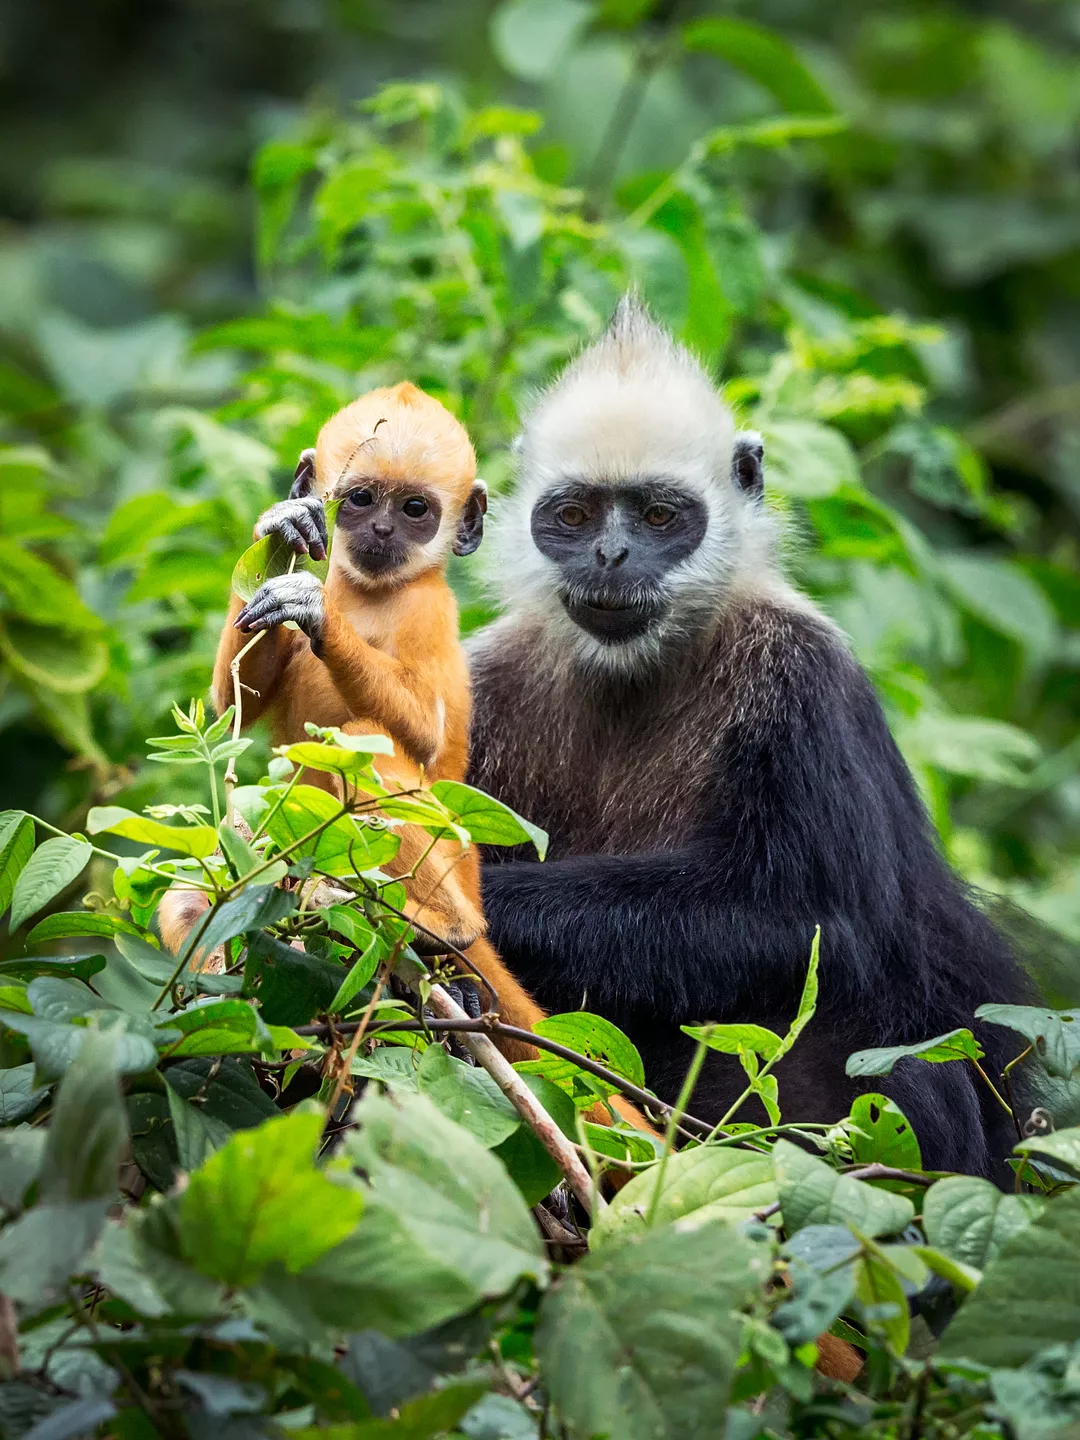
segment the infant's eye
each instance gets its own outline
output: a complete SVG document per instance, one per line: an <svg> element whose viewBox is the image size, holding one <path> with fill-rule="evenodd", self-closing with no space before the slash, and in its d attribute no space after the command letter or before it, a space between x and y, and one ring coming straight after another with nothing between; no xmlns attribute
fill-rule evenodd
<svg viewBox="0 0 1080 1440"><path fill-rule="evenodd" d="M374 497L372 491L366 488L351 491L348 498L353 505L361 508L370 506L374 501Z"/></svg>
<svg viewBox="0 0 1080 1440"><path fill-rule="evenodd" d="M557 517L561 523L573 528L580 527L588 518L585 509L578 504L570 503L560 507L557 512Z"/></svg>
<svg viewBox="0 0 1080 1440"><path fill-rule="evenodd" d="M648 507L644 513L646 523L655 528L661 528L671 523L676 515L675 509L667 504L657 503Z"/></svg>
<svg viewBox="0 0 1080 1440"><path fill-rule="evenodd" d="M403 513L409 518L418 519L428 513L429 505L425 498L421 496L414 496L405 500L402 506Z"/></svg>

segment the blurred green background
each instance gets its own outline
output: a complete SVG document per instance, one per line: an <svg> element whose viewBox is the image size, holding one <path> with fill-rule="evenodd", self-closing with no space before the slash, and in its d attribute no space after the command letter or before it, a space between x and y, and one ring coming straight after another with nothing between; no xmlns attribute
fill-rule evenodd
<svg viewBox="0 0 1080 1440"><path fill-rule="evenodd" d="M509 484L508 444L527 396L603 324L619 292L631 281L711 366L744 420L767 435L771 502L789 514L791 571L846 628L876 683L955 864L1039 923L1033 948L1054 1000L1080 999L1080 793L1077 689L1080 665L1080 3L774 0L723 4L588 0L323 0L10 0L0 19L0 700L4 801L76 827L89 803L122 794L132 806L185 798L187 774L144 763L144 736L163 730L170 703L205 692L232 565L261 509L284 493L297 454L332 410L370 385L407 376L439 395L471 426L492 489ZM470 627L488 613L473 570L454 571Z"/></svg>

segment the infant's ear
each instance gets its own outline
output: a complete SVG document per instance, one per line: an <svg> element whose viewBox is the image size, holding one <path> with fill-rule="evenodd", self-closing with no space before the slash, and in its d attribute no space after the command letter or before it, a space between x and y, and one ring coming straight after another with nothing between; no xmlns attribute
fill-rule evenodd
<svg viewBox="0 0 1080 1440"><path fill-rule="evenodd" d="M486 484L481 480L477 480L474 484L458 521L456 537L452 547L455 555L464 556L471 554L479 547L483 537L484 519L487 509L488 494Z"/></svg>
<svg viewBox="0 0 1080 1440"><path fill-rule="evenodd" d="M732 479L735 486L754 499L761 499L764 489L763 457L764 451L762 437L755 431L743 431L736 434L733 447L732 466Z"/></svg>
<svg viewBox="0 0 1080 1440"><path fill-rule="evenodd" d="M289 494L289 499L304 498L312 492L315 481L315 464L316 452L314 448L308 448L301 452L296 468Z"/></svg>

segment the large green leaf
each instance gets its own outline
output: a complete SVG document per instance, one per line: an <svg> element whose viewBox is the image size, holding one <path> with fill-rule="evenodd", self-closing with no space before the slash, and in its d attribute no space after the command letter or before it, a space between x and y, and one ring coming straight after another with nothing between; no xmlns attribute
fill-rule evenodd
<svg viewBox="0 0 1080 1440"><path fill-rule="evenodd" d="M546 1277L548 1267L540 1239L524 1201L498 1159L461 1126L446 1118L425 1096L405 1093L377 1096L368 1091L354 1114L361 1128L347 1139L348 1154L370 1181L372 1204L390 1211L409 1233L420 1255L433 1255L454 1268L480 1295L503 1295L521 1276Z"/></svg>
<svg viewBox="0 0 1080 1440"><path fill-rule="evenodd" d="M400 843L397 836L385 829L363 824L346 815L341 815L341 804L335 797L316 787L298 784L282 803L267 826L267 831L277 846L282 850L309 834L324 822L331 822L315 839L307 841L293 852L294 857L314 857L315 868L329 875L352 875L379 867L395 857Z"/></svg>
<svg viewBox="0 0 1080 1440"><path fill-rule="evenodd" d="M449 1055L441 1045L432 1044L425 1051L416 1070L416 1080L419 1093L427 1096L445 1116L461 1126L489 1149L497 1146L515 1131L522 1122L516 1109L484 1070L467 1064Z"/></svg>
<svg viewBox="0 0 1080 1440"><path fill-rule="evenodd" d="M60 939L87 937L113 938L120 933L142 938L143 932L128 920L122 917L102 912L78 911L57 913L47 917L34 926L25 939L28 946Z"/></svg>
<svg viewBox="0 0 1080 1440"><path fill-rule="evenodd" d="M1074 1174L1080 1174L1080 1127L1070 1127L1021 1141L1014 1148L1023 1153L1040 1155L1046 1157L1056 1165Z"/></svg>
<svg viewBox="0 0 1080 1440"><path fill-rule="evenodd" d="M12 932L59 895L78 878L90 860L93 848L87 841L61 835L41 844L27 862L14 886L9 924Z"/></svg>
<svg viewBox="0 0 1080 1440"><path fill-rule="evenodd" d="M127 1124L116 1067L116 1037L108 1031L90 1031L59 1087L50 1122L40 1178L40 1191L43 1202L57 1204L95 1199L113 1200L117 1188L119 1167L127 1137Z"/></svg>
<svg viewBox="0 0 1080 1440"><path fill-rule="evenodd" d="M782 1038L773 1031L759 1025L748 1023L731 1023L733 1024L691 1025L681 1025L681 1029L694 1040L703 1042L711 1049L724 1053L737 1055L742 1049L752 1052L766 1060L770 1060L779 1054L783 1045Z"/></svg>
<svg viewBox="0 0 1080 1440"><path fill-rule="evenodd" d="M198 969L215 949L238 936L267 927L292 914L297 908L296 897L274 885L248 885L238 896L215 907L204 928L193 929L182 951L189 969Z"/></svg>
<svg viewBox="0 0 1080 1440"><path fill-rule="evenodd" d="M1049 1074L1067 1079L1080 1065L1080 1010L1054 1010L1033 1006L986 1004L975 1010L976 1018L1017 1031L1030 1043Z"/></svg>
<svg viewBox="0 0 1080 1440"><path fill-rule="evenodd" d="M687 49L715 54L762 85L790 112L829 113L835 108L822 87L789 43L777 32L749 20L724 16L703 18L691 21L683 28L683 42Z"/></svg>
<svg viewBox="0 0 1080 1440"><path fill-rule="evenodd" d="M338 1244L353 1230L363 1209L363 1197L357 1189L335 1184L313 1164L324 1124L321 1112L297 1111L238 1133L193 1173L179 1203L181 1249L185 1260L197 1269L230 1285L250 1285L271 1263L280 1263L289 1273L300 1271Z"/></svg>
<svg viewBox="0 0 1080 1440"><path fill-rule="evenodd" d="M87 816L87 831L93 835L106 833L197 858L206 858L218 848L218 837L213 825L172 826L145 816L140 816L119 806L93 807Z"/></svg>
<svg viewBox="0 0 1080 1440"><path fill-rule="evenodd" d="M0 654L17 673L33 684L66 696L79 695L97 685L106 673L109 660L108 645L98 635L86 632L66 633L62 628L9 619L0 622Z"/></svg>
<svg viewBox="0 0 1080 1440"><path fill-rule="evenodd" d="M246 602L251 600L257 591L266 580L287 573L290 569L312 573L321 581L325 582L329 568L329 558L317 562L308 554L296 555L283 536L273 533L255 542L241 555L233 570L231 583L233 592ZM337 511L341 502L334 501L324 507L328 535L332 537Z"/></svg>
<svg viewBox="0 0 1080 1440"><path fill-rule="evenodd" d="M859 1164L879 1163L902 1169L922 1170L922 1162L919 1142L907 1118L894 1102L882 1094L866 1093L855 1098L850 1114L851 1128L848 1133L853 1159Z"/></svg>
<svg viewBox="0 0 1080 1440"><path fill-rule="evenodd" d="M1072 1345L1080 1333L1080 1285L1076 1284L1080 1266L1080 1187L1076 1187L1050 1201L1040 1216L1013 1235L986 1267L981 1283L946 1330L939 1345L942 1358L964 1358L982 1365L1009 1367L1021 1366L1041 1351L1056 1344Z"/></svg>
<svg viewBox="0 0 1080 1440"><path fill-rule="evenodd" d="M0 916L6 910L11 901L14 887L34 848L35 836L34 823L30 816L19 810L11 810L0 813Z"/></svg>
<svg viewBox="0 0 1080 1440"><path fill-rule="evenodd" d="M550 1396L566 1429L577 1440L616 1435L621 1440L712 1440L726 1404L742 1333L738 1309L761 1283L769 1266L768 1251L751 1245L726 1223L716 1221L687 1233L666 1226L607 1247L566 1271L542 1304L535 1342Z"/></svg>
<svg viewBox="0 0 1080 1440"><path fill-rule="evenodd" d="M960 1028L927 1041L905 1046L901 1045L864 1050L850 1055L846 1063L846 1074L851 1077L889 1075L898 1061L907 1058L914 1058L930 1063L942 1063L968 1059L977 1060L982 1058L982 1050L969 1028Z"/></svg>
<svg viewBox="0 0 1080 1440"><path fill-rule="evenodd" d="M843 1224L870 1237L901 1232L914 1216L914 1206L904 1196L896 1195L842 1175L820 1160L781 1138L774 1148L773 1157L784 1224L789 1233L810 1225L828 1225Z"/></svg>
<svg viewBox="0 0 1080 1440"><path fill-rule="evenodd" d="M511 846L531 842L541 860L546 856L548 841L547 833L492 797L464 783L439 779L432 784L431 792L469 833L473 843Z"/></svg>
<svg viewBox="0 0 1080 1440"><path fill-rule="evenodd" d="M0 537L0 594L5 595L7 611L28 621L70 632L101 630L103 622L85 604L72 584L54 568L17 541Z"/></svg>
<svg viewBox="0 0 1080 1440"><path fill-rule="evenodd" d="M1006 560L976 554L957 554L939 559L942 575L948 587L965 608L989 626L1014 640L1025 649L1036 663L1045 662L1052 654L1056 643L1057 623L1049 601L1038 583L1017 565Z"/></svg>
<svg viewBox="0 0 1080 1440"><path fill-rule="evenodd" d="M555 1041L602 1064L638 1086L644 1086L644 1069L637 1048L611 1021L584 1011L547 1017L534 1026L535 1033ZM607 1093L614 1093L618 1087L588 1075L588 1085L579 1083L585 1073L574 1062L550 1053L542 1053L536 1061L519 1062L515 1067L523 1074L541 1075L574 1096L575 1102L587 1109L595 1100L595 1085Z"/></svg>
<svg viewBox="0 0 1080 1440"><path fill-rule="evenodd" d="M170 1015L162 1021L160 1042L165 1056L170 1058L226 1054L257 1053L270 1046L269 1035L256 1010L245 1000L228 998L197 1001L184 1010Z"/></svg>
<svg viewBox="0 0 1080 1440"><path fill-rule="evenodd" d="M658 1224L680 1220L680 1228L694 1229L718 1219L733 1223L748 1219L755 1211L771 1205L778 1198L771 1157L732 1147L702 1146L671 1155L663 1176L663 1186L655 1217ZM592 1247L644 1230L659 1178L658 1165L632 1178L597 1217L592 1233Z"/></svg>
<svg viewBox="0 0 1080 1440"><path fill-rule="evenodd" d="M845 485L856 486L860 483L857 462L849 444L840 432L815 421L787 419L761 423L766 448L767 482L783 494L812 499L830 496Z"/></svg>
<svg viewBox="0 0 1080 1440"><path fill-rule="evenodd" d="M972 1176L951 1176L937 1182L927 1191L923 1205L923 1225L930 1244L955 1259L980 1271L997 1257L1010 1239L1033 1222L1041 1212L1045 1202L1036 1195L1003 1194L992 1182Z"/></svg>

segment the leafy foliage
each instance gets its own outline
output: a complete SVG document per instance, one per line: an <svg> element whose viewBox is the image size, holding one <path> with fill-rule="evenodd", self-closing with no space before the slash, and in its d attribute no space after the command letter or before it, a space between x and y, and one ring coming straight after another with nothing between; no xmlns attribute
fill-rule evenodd
<svg viewBox="0 0 1080 1440"><path fill-rule="evenodd" d="M907 1119L881 1094L862 1094L849 1115L787 1125L773 1066L813 1019L815 974L787 1036L753 1025L691 1027L699 1044L736 1055L771 1124L725 1123L677 1151L594 1121L596 1104L645 1078L633 1045L600 1016L553 1016L538 1034L586 1063L544 1051L518 1073L593 1166L633 1178L587 1216L558 1190L559 1168L495 1083L423 1030L424 973L385 874L402 821L463 843L545 845L542 831L464 785L392 797L378 779L380 740L321 733L275 757L183 701L202 690L238 554L241 586L287 563L249 538L323 418L366 386L407 376L442 398L471 428L497 508L521 405L602 322L629 283L701 354L767 447L769 500L799 536L794 576L841 623L870 671L954 864L1047 927L1035 951L1049 1007L984 1006L981 1018L1016 1031L1017 1079L1072 1080L1079 971L1054 942L1080 940L1080 864L1073 693L1077 668L1075 291L1078 80L1069 6L928 12L901 0L876 7L767 5L752 16L624 0L464 0L431 9L406 41L389 14L238 6L171 17L206 61L195 146L127 85L113 123L143 148L97 155L99 77L116 73L68 20L39 32L82 80L64 91L88 122L73 155L39 165L40 139L13 151L4 173L27 217L0 244L0 715L11 807L0 815L0 913L10 911L0 1000L0 1434L433 1436L867 1434L1043 1440L1076 1429L1077 1130L1035 1131L1017 1145L1015 1195L976 1177L926 1175ZM967 1030L849 1059L851 1074L886 1075L894 1062L979 1064L977 1043ZM206 891L207 920L179 958L160 951L153 914L174 879ZM148 18L123 49L141 44L146 94L190 101L199 80L164 56ZM255 236L246 233L247 111L253 75L260 92L321 97L255 122ZM832 1329L867 1358L857 1381L827 1382L814 1368L818 1337ZM18 135L43 136L25 99L55 71L16 57ZM466 629L490 616L472 568L454 570ZM340 776L349 805L297 782L300 765ZM332 883L334 905L300 906L298 886ZM50 17L45 3L10 38L14 51ZM280 26L287 31L287 81L271 69ZM230 760L245 783L222 793Z"/></svg>

